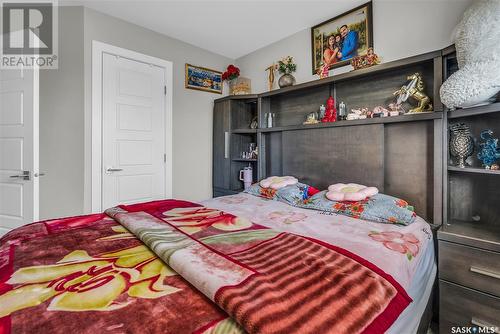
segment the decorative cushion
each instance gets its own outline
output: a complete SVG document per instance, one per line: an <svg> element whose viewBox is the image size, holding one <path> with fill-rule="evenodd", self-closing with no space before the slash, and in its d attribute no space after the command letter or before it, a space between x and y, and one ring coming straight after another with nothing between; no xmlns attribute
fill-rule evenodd
<svg viewBox="0 0 500 334"><path fill-rule="evenodd" d="M327 191L322 191L311 197L306 201L297 206L304 208L311 209L335 213L374 222L396 224L408 225L414 222L416 215L412 207L406 201L384 194L378 194L360 201L347 202L335 201L329 200L326 196Z"/></svg>
<svg viewBox="0 0 500 334"><path fill-rule="evenodd" d="M298 181L295 177L289 176L281 176L283 177L276 176L272 176L267 178L260 181L260 186L264 188L280 189L281 188L298 183Z"/></svg>
<svg viewBox="0 0 500 334"><path fill-rule="evenodd" d="M455 45L459 70L451 75L443 84L440 89L441 100L448 108L467 107L486 102L500 91L500 42L500 1L496 0L474 1L470 8L465 11L462 21L456 27Z"/></svg>
<svg viewBox="0 0 500 334"><path fill-rule="evenodd" d="M372 196L378 193L378 189L375 187L366 187L366 186L353 183L345 184L341 183L337 183L329 186L326 195L327 198L333 201L360 201Z"/></svg>
<svg viewBox="0 0 500 334"><path fill-rule="evenodd" d="M243 192L268 199L275 200L287 203L291 205L296 206L301 203L308 200L310 197L319 192L317 189L308 185L298 182L294 184L286 186L278 189L268 188L261 187L259 183L255 183Z"/></svg>

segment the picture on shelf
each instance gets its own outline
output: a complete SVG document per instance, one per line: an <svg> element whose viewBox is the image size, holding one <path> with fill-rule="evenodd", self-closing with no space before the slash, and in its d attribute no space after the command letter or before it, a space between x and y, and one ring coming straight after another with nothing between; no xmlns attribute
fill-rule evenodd
<svg viewBox="0 0 500 334"><path fill-rule="evenodd" d="M312 74L320 74L334 68L350 64L351 58L366 55L369 48L373 46L372 7L372 3L369 2L315 26L311 28L312 58Z"/></svg>
<svg viewBox="0 0 500 334"><path fill-rule="evenodd" d="M222 72L217 71L202 67L186 64L185 67L185 88L193 89L222 94Z"/></svg>

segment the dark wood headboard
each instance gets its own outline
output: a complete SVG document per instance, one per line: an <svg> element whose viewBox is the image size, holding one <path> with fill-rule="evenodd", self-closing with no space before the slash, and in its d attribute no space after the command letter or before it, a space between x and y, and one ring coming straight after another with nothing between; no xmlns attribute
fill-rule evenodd
<svg viewBox="0 0 500 334"><path fill-rule="evenodd" d="M331 184L352 182L378 187L381 192L404 199L414 206L418 215L434 224L440 224L442 215L442 112L432 114L423 114L406 121L398 116L398 122L393 122L389 119L381 120L377 123L372 123L373 120L339 122L338 126L312 129L300 129L263 133L261 139L263 165L262 178L271 175L293 175L303 182L324 190Z"/></svg>

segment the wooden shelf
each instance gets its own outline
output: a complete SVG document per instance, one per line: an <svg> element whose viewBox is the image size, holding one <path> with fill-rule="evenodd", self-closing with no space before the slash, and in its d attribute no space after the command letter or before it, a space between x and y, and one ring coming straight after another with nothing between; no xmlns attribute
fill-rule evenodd
<svg viewBox="0 0 500 334"><path fill-rule="evenodd" d="M350 72L338 74L333 76L304 83L267 92L259 95L261 97L269 97L275 95L288 93L304 89L326 85L351 79L355 79L370 75L376 74L398 69L427 61L431 61L436 57L441 57L441 51L434 51L428 53L402 59L377 65L368 68L350 71Z"/></svg>
<svg viewBox="0 0 500 334"><path fill-rule="evenodd" d="M235 129L231 130L232 133L237 134L253 134L257 133L257 129L250 129L246 128L248 129Z"/></svg>
<svg viewBox="0 0 500 334"><path fill-rule="evenodd" d="M438 239L449 241L494 251L500 252L500 225L489 224L481 221L477 222L467 221L451 220L448 224L443 224L442 228L438 231Z"/></svg>
<svg viewBox="0 0 500 334"><path fill-rule="evenodd" d="M243 95L230 95L220 98L214 100L215 102L219 102L227 100L249 100L246 102L250 103L254 103L257 101L258 95L259 94L247 94Z"/></svg>
<svg viewBox="0 0 500 334"><path fill-rule="evenodd" d="M485 114L489 113L498 112L500 111L500 102L496 102L491 104L474 107L460 109L448 111L448 118L452 119L456 118L467 117Z"/></svg>
<svg viewBox="0 0 500 334"><path fill-rule="evenodd" d="M232 160L232 161L239 162L256 162L259 160L255 159L247 159L239 158L235 158L233 159Z"/></svg>
<svg viewBox="0 0 500 334"><path fill-rule="evenodd" d="M278 127L266 128L258 129L257 132L273 132L297 130L301 130L323 128L327 128L347 126L351 126L373 124L393 123L404 122L421 121L437 119L442 119L443 115L442 112L426 112L424 113L388 117L374 118L369 118L360 120L340 121L335 122L331 123L304 124L298 125Z"/></svg>
<svg viewBox="0 0 500 334"><path fill-rule="evenodd" d="M481 168L473 167L468 167L462 168L455 166L448 166L448 171L459 172L468 173L487 174L500 175L500 170L494 170Z"/></svg>

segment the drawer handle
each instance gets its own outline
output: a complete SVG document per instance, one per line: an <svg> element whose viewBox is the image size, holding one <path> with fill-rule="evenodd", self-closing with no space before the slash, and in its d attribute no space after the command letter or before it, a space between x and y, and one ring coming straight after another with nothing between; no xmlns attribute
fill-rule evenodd
<svg viewBox="0 0 500 334"><path fill-rule="evenodd" d="M472 324L479 327L483 327L489 328L493 330L493 333L499 333L498 331L499 327L482 320L472 317L471 322L470 320L471 324Z"/></svg>
<svg viewBox="0 0 500 334"><path fill-rule="evenodd" d="M470 271L475 273L490 277L497 279L500 279L500 273L498 273L486 270L472 266L470 267Z"/></svg>
<svg viewBox="0 0 500 334"><path fill-rule="evenodd" d="M229 132L225 132L224 135L224 158L227 159L229 158Z"/></svg>

